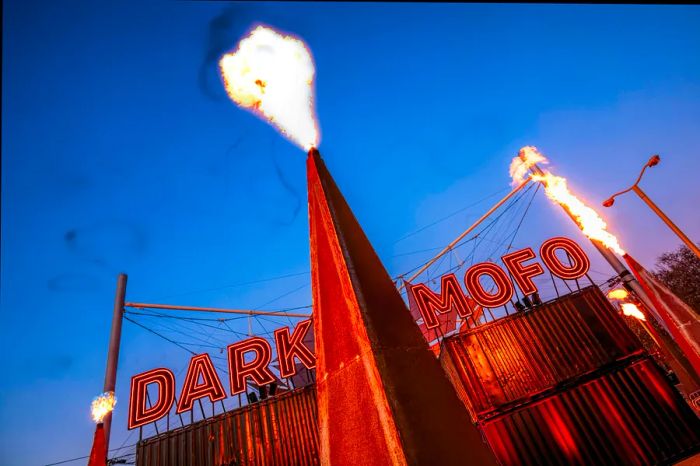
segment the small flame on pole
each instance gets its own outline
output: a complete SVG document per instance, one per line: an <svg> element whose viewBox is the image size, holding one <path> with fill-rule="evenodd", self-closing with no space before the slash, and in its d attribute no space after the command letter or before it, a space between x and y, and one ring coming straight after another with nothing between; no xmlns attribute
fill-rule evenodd
<svg viewBox="0 0 700 466"><path fill-rule="evenodd" d="M570 191L565 178L553 174L548 170L537 170L541 173L531 173L532 180L542 182L545 188L546 195L552 200L563 206L574 218L576 222L586 236L601 243L621 256L625 253L616 237L607 231L607 224L592 208L588 206ZM514 185L522 183L531 167L536 164L548 164L548 160L534 146L526 146L520 149L518 156L513 159L510 166L510 174Z"/></svg>
<svg viewBox="0 0 700 466"><path fill-rule="evenodd" d="M626 299L630 295L628 291L622 288L618 288L616 289L610 290L607 295L609 299L616 300L622 300Z"/></svg>
<svg viewBox="0 0 700 466"><path fill-rule="evenodd" d="M237 105L250 111L271 124L286 137L306 151L318 146L320 138L316 117L314 99L314 85L315 67L310 51L303 41L295 37L283 34L269 27L261 25L255 28L239 42L235 50L223 55L219 62L220 72L228 95Z"/></svg>
<svg viewBox="0 0 700 466"><path fill-rule="evenodd" d="M93 420L97 423L101 423L106 415L113 411L117 401L114 392L104 392L93 399L91 406L91 412Z"/></svg>
<svg viewBox="0 0 700 466"><path fill-rule="evenodd" d="M641 310L633 303L622 303L621 306L622 312L624 315L633 317L638 319L642 321L646 321L645 317Z"/></svg>
<svg viewBox="0 0 700 466"><path fill-rule="evenodd" d="M646 321L646 317L636 304L628 301L629 296L629 292L623 288L618 288L610 290L607 294L607 297L612 300L619 301L621 310L624 315L636 318L642 321Z"/></svg>

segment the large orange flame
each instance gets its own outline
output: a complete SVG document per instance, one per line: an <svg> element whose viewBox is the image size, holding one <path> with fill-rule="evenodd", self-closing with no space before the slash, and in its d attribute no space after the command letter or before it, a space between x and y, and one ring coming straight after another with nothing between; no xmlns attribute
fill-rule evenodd
<svg viewBox="0 0 700 466"><path fill-rule="evenodd" d="M91 412L93 419L96 423L101 423L106 415L111 412L116 404L116 398L114 392L104 392L98 396L92 401L91 408Z"/></svg>
<svg viewBox="0 0 700 466"><path fill-rule="evenodd" d="M284 35L266 26L258 26L240 41L235 51L223 55L219 62L219 66L226 90L229 96L236 104L253 112L270 123L294 143L306 150L319 146L319 138L314 105L314 82L315 68L310 51L300 39L288 35Z"/></svg>
<svg viewBox="0 0 700 466"><path fill-rule="evenodd" d="M554 175L546 169L542 169L542 174L534 173L530 175L533 180L542 182L545 187L545 192L550 199L565 207L575 220L585 235L590 238L596 240L621 255L625 254L616 237L607 231L607 224L593 209L589 207L569 190L565 178ZM525 146L520 151L518 156L513 159L510 168L510 174L514 184L519 184L523 182L528 172L534 164L547 164L548 160L534 146Z"/></svg>

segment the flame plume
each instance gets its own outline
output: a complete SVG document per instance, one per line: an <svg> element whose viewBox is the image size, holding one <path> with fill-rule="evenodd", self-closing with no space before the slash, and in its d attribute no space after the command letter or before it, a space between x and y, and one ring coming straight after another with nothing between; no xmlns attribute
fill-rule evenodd
<svg viewBox="0 0 700 466"><path fill-rule="evenodd" d="M622 288L619 288L608 291L607 297L612 300L616 300L621 301L620 306L621 310L624 315L633 317L638 319L642 321L646 321L646 317L636 304L626 301L629 297L628 291Z"/></svg>
<svg viewBox="0 0 700 466"><path fill-rule="evenodd" d="M311 53L303 41L294 37L282 34L266 26L258 26L247 36L240 41L235 51L223 55L219 62L220 72L228 95L239 106L249 110L276 127L283 135L306 151L319 145L319 136L314 105L314 81L315 69Z"/></svg>
<svg viewBox="0 0 700 466"><path fill-rule="evenodd" d="M535 181L543 182L547 196L567 209L586 236L599 242L620 255L625 253L615 236L608 232L606 222L591 208L574 195L568 188L566 179L555 175L547 170L542 170L542 174L532 173L531 178ZM514 184L519 184L523 182L527 173L533 165L539 163L547 165L548 161L534 146L526 146L520 149L518 156L513 159L510 166L510 174Z"/></svg>
<svg viewBox="0 0 700 466"><path fill-rule="evenodd" d="M609 299L618 300L622 300L626 299L629 295L629 294L626 289L618 288L616 289L610 290L607 295Z"/></svg>
<svg viewBox="0 0 700 466"><path fill-rule="evenodd" d="M635 304L631 303L622 303L621 308L624 315L634 317L644 322L646 319L644 315L641 311Z"/></svg>
<svg viewBox="0 0 700 466"><path fill-rule="evenodd" d="M114 392L104 392L98 396L92 401L91 408L91 413L94 421L98 424L102 422L105 416L113 410L117 400L116 399Z"/></svg>

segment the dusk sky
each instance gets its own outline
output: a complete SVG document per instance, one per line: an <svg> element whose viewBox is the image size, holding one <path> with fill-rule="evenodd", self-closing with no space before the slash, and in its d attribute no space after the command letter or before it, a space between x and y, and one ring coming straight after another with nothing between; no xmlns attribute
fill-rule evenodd
<svg viewBox="0 0 700 466"><path fill-rule="evenodd" d="M679 246L679 241L634 194L627 194L607 210L599 205L608 195L631 184L650 155L661 154L661 164L648 171L642 184L648 194L694 239L700 239L698 174L700 170L700 9L694 6L654 6L289 3L24 1L3 1L1 348L3 376L0 380L0 465L42 465L89 454L94 428L89 412L90 401L102 388L117 273L128 273L127 301L250 309L283 309L311 304L305 154L252 114L237 108L226 96L215 64L255 23L263 23L304 38L316 63L316 102L322 137L319 150L392 277L416 267L456 236L509 190L508 165L522 145L536 145L551 161L551 170L569 179L572 189L601 213L626 250L650 269L658 255ZM180 383L190 355L130 322L124 323L111 447L131 453L139 434L125 428L130 376L155 367L171 367ZM514 245L538 247L543 239L560 233L587 247L598 280L614 275L569 219L539 191ZM240 334L217 332L211 346L190 349L220 355L216 347L239 340ZM252 333L263 333L290 322L272 319L252 322ZM139 320L180 342L189 338L145 317ZM236 332L248 333L246 318L228 322Z"/></svg>

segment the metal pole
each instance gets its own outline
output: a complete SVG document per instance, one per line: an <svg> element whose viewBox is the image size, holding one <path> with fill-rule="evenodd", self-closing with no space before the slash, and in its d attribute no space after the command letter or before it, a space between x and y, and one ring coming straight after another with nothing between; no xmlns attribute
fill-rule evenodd
<svg viewBox="0 0 700 466"><path fill-rule="evenodd" d="M650 310L658 314L651 300L641 285L623 263L613 252L596 240L590 239L591 242L618 275L624 285L634 293L642 304L642 311L647 319L653 322L657 322L656 316L650 314ZM690 363L677 346L676 342L664 331L658 332L664 344L666 351L675 359L682 370L678 375L684 381L684 385L689 385L693 382L695 387L700 386L700 377L694 370ZM544 173L537 164L532 164L531 171L537 175L544 175ZM560 205L570 218L578 225L578 223L575 218L566 207L560 204Z"/></svg>
<svg viewBox="0 0 700 466"><path fill-rule="evenodd" d="M133 308L148 309L180 310L187 311L197 311L206 312L225 313L251 315L259 315L285 317L311 317L311 314L295 313L289 313L282 311L268 311L246 310L239 310L218 308L204 307L186 306L162 304L143 303L125 302L124 306Z"/></svg>
<svg viewBox="0 0 700 466"><path fill-rule="evenodd" d="M435 256L409 278L403 281L403 282L399 288L399 292L406 286L406 282L410 282L420 275L445 254L460 241L471 232L496 210L514 195L527 185L530 180L529 177L511 191L502 199L484 214L479 219L456 238Z"/></svg>
<svg viewBox="0 0 700 466"><path fill-rule="evenodd" d="M642 190L638 185L634 185L632 189L664 222L688 247L700 259L700 248L686 236L680 228L675 225L665 214Z"/></svg>
<svg viewBox="0 0 700 466"><path fill-rule="evenodd" d="M115 392L116 378L120 345L122 322L124 307L127 278L126 274L121 273L118 277L113 310L113 315L105 377L104 388L104 392ZM104 419L105 446L107 453L109 450L112 416L111 412L106 415Z"/></svg>

